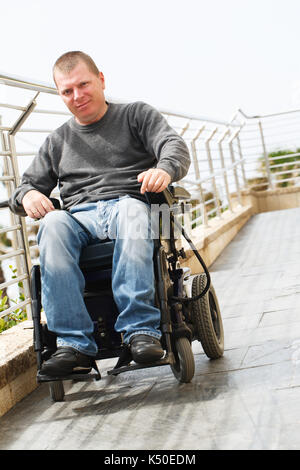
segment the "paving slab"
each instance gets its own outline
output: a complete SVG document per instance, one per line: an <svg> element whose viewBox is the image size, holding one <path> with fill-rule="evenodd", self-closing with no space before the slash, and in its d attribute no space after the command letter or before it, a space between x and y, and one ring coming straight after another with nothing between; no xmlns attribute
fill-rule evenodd
<svg viewBox="0 0 300 470"><path fill-rule="evenodd" d="M64 402L51 402L47 384L40 386L0 419L0 450L7 450L143 450L257 450L300 449L300 208L260 214L252 217L210 268L213 283L217 293L223 317L225 333L225 353L223 358L213 361L206 357L199 342L193 342L196 366L195 378L188 384L179 384L168 366L125 373L115 377L108 377L105 372L115 364L115 359L99 362L103 380L96 382L65 383L66 395Z"/></svg>

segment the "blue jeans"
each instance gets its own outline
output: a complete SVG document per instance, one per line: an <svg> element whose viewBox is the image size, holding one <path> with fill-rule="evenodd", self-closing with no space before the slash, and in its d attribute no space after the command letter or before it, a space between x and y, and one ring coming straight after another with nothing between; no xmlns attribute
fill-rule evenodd
<svg viewBox="0 0 300 470"><path fill-rule="evenodd" d="M155 288L153 258L154 243L151 235L149 207L143 202L128 196L119 198L95 203L80 204L71 209L72 217L67 211L52 211L42 219L38 235L42 283L42 303L46 316L49 330L57 333L57 346L70 346L87 355L95 355L98 349L93 336L93 324L85 305L83 298L85 279L79 267L79 259L82 248L100 239L111 238L114 242L114 248L112 272L112 290L119 313L114 329L123 334L124 343L128 344L132 336L138 334L146 334L160 339L160 310L155 307ZM77 223L75 217L81 224Z"/></svg>

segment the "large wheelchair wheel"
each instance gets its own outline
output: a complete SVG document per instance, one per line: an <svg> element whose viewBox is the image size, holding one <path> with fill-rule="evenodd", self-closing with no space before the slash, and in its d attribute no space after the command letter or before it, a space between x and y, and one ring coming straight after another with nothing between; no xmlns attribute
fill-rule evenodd
<svg viewBox="0 0 300 470"><path fill-rule="evenodd" d="M195 330L196 338L200 341L204 351L207 356L212 359L216 359L222 357L224 352L224 333L222 320L218 300L213 286L211 285L207 293L202 297L192 303L192 320ZM202 292L206 284L206 274L199 274L193 278L192 285L192 296L197 296Z"/></svg>
<svg viewBox="0 0 300 470"><path fill-rule="evenodd" d="M63 401L65 395L63 381L59 380L60 381L54 381L49 383L49 390L52 401L56 402Z"/></svg>
<svg viewBox="0 0 300 470"><path fill-rule="evenodd" d="M195 371L195 367L194 356L192 350L191 345L189 341L186 337L180 337L175 340L174 345L174 354L176 362L171 367L173 373L176 378L179 382L187 383L191 381L194 375Z"/></svg>

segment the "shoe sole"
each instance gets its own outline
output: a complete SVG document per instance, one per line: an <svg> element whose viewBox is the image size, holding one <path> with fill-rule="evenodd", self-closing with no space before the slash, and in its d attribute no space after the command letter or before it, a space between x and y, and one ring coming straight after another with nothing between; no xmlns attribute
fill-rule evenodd
<svg viewBox="0 0 300 470"><path fill-rule="evenodd" d="M67 370L63 370L62 368L58 369L54 369L50 367L46 367L41 369L40 372L41 375L44 375L56 377L61 377L65 376L70 375L74 372L78 374L79 373L87 373L91 371L92 367L92 366L85 367L79 366L77 366Z"/></svg>

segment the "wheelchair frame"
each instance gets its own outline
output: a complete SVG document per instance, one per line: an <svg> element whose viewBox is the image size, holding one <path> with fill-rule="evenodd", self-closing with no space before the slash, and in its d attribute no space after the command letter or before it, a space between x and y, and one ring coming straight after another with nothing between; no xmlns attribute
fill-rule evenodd
<svg viewBox="0 0 300 470"><path fill-rule="evenodd" d="M180 230L191 246L203 269L204 273L193 279L190 295L186 291L186 283L189 278L189 270L181 268L179 258L185 258L184 248L177 250L174 233L176 222L172 208L181 200L190 199L189 193L181 187L171 187L159 194L146 193L148 204L158 204L167 203L170 209L170 238L162 242L161 236L154 240L154 254L153 258L155 274L157 305L161 312L161 319L162 345L167 354L161 359L152 363L142 364L133 363L129 347L122 343L122 336L113 331L113 316L118 314L113 300L110 320L93 319L98 338L95 338L99 349L92 368L88 372L74 371L70 375L54 377L45 375L40 373L42 363L50 357L56 349L56 336L47 330L47 324L41 322L41 282L39 265L33 265L30 276L34 338L34 347L37 357L37 383L48 382L50 387L50 395L54 401L61 401L64 397L63 380L87 381L92 379L100 380L101 376L96 360L118 357L117 363L107 374L113 376L129 371L168 365L179 382L187 383L191 381L195 372L195 363L191 343L196 339L200 341L207 356L214 359L222 356L224 349L224 335L221 316L217 298L213 288L208 270L203 260L195 247L181 226ZM91 292L87 288L84 295L87 303L89 298L101 298L105 295L112 298L111 286L107 286L99 290L93 288ZM88 274L97 272L81 266L88 287L90 282ZM101 347L104 337L106 342L106 348ZM59 201L52 199L58 209ZM99 289L99 278L96 284ZM97 244L104 246L105 242ZM160 224L162 223L160 212ZM100 267L99 273L103 273Z"/></svg>

